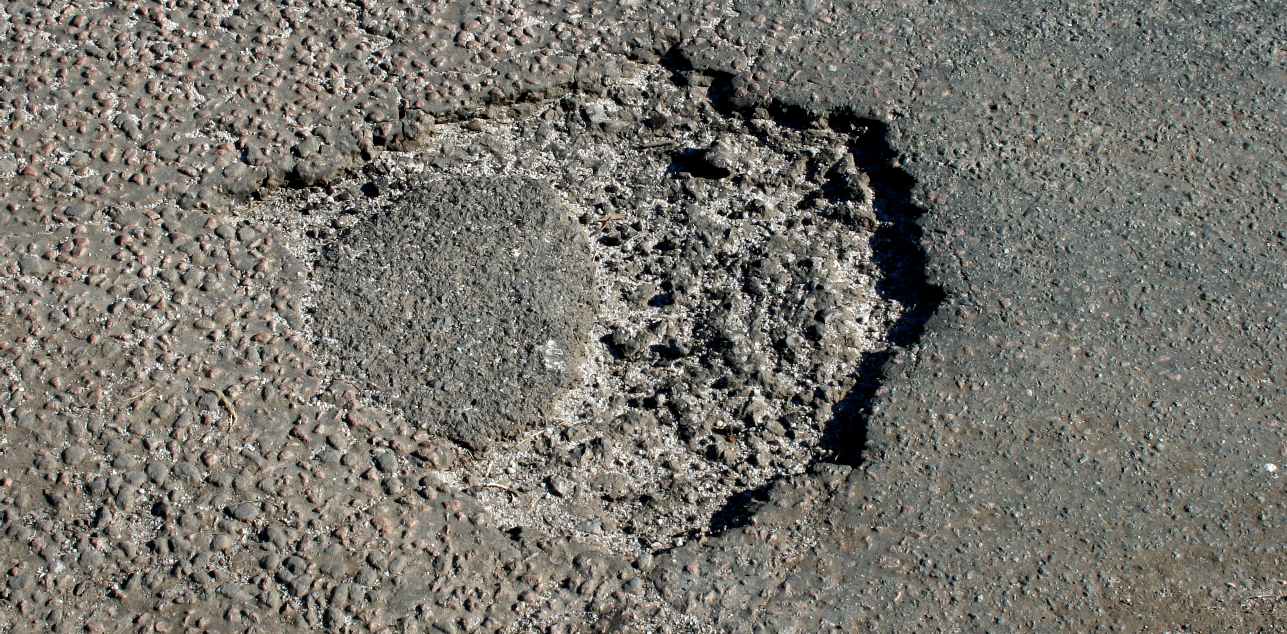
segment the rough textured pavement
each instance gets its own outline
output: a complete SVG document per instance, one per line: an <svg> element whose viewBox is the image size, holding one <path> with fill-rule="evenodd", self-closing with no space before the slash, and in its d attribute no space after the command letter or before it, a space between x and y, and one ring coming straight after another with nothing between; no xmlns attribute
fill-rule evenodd
<svg viewBox="0 0 1287 634"><path fill-rule="evenodd" d="M1030 5L903 3L434 4L368 1L357 3L151 3L83 8L65 2L9 3L0 14L0 166L3 176L0 417L3 421L4 621L12 630L205 629L599 630L830 631L1282 631L1287 618L1283 466L1287 462L1284 303L1284 17L1280 3ZM451 450L364 407L359 387L324 380L311 359L294 265L269 227L238 216L245 200L281 188L325 187L388 150L412 149L431 124L501 117L499 105L596 94L621 71L624 55L709 86L724 109L797 127L883 123L895 158L861 145L885 222L920 222L926 281L904 268L922 260L902 250L901 301L930 320L889 335L903 349L883 366L884 379L846 433L855 449L730 503L737 519L682 545L631 556L497 525L469 491L434 479Z"/></svg>

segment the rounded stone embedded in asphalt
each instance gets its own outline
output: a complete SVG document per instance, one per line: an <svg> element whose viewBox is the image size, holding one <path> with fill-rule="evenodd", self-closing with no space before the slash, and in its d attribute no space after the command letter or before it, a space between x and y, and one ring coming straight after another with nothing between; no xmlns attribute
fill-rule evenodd
<svg viewBox="0 0 1287 634"><path fill-rule="evenodd" d="M593 315L593 267L584 235L549 187L528 178L454 179L413 183L406 193L360 218L321 253L316 270L319 291L314 324L323 350L338 371L372 393L373 398L403 412L410 422L478 451L494 440L510 438L546 417L558 393L573 382Z"/></svg>

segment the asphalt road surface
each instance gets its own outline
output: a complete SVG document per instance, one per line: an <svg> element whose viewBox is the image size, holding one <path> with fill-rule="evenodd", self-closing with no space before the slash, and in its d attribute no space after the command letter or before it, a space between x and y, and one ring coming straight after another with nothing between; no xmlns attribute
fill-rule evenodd
<svg viewBox="0 0 1287 634"><path fill-rule="evenodd" d="M1284 115L1287 12L1281 3L595 2L150 2L94 4L40 0L0 8L0 626L5 631L694 631L820 632L885 631L1287 631L1287 338L1281 326L1287 296Z"/></svg>

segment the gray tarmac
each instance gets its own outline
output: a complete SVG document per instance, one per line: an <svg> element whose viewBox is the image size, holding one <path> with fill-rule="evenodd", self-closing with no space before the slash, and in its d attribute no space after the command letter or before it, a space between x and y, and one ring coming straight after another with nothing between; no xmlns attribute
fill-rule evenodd
<svg viewBox="0 0 1287 634"><path fill-rule="evenodd" d="M6 631L1228 631L1287 632L1284 338L1284 13L1282 4L700 2L635 3L155 2L105 5L39 0L0 8L0 557L0 627Z"/></svg>

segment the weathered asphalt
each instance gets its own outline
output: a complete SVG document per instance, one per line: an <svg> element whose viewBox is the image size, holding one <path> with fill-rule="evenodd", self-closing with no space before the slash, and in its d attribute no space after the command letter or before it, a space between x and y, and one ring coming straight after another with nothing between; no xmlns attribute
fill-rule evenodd
<svg viewBox="0 0 1287 634"><path fill-rule="evenodd" d="M168 506L140 505L109 480L114 503L69 473L109 464L129 478L157 447L109 437L132 420L90 428L90 468L51 429L81 412L22 350L69 348L19 309L3 313L26 343L7 349L19 377L5 386L5 621L16 629L73 629L76 615L93 614L89 629L199 623L210 629L336 628L330 610L344 608L348 626L377 628L418 605L405 589L356 599L352 586L326 587L318 572L364 567L359 584L374 588L406 565L377 553L417 544L464 563L443 587L413 561L417 591L436 592L460 629L502 627L508 615L479 604L512 599L520 583L558 591L538 608L558 615L606 610L602 579L627 580L639 569L669 606L717 631L1283 631L1287 616L1287 538L1282 470L1287 460L1287 341L1280 325L1287 295L1284 118L1283 4L941 3L754 2L536 11L528 33L505 31L475 47L473 14L509 15L507 6L453 6L436 13L366 1L356 17L336 3L307 12L242 7L249 19L149 5L136 14L91 11L87 22L70 3L6 7L5 104L6 121L5 257L17 256L49 224L97 221L99 208L123 225L149 226L147 207L165 200L217 211L247 193L320 182L416 135L420 112L469 117L476 103L590 83L610 52L660 57L727 78L740 108L765 102L786 119L838 113L882 122L912 184L893 181L887 198L921 208L927 301L943 293L919 340L891 361L864 425L859 469L819 463L809 476L780 482L746 510L750 523L637 562L596 563L572 547L509 541L447 492L432 516L375 486L333 479L343 496L396 509L317 512L310 526L349 526L341 553L268 525L294 506L246 507L232 474L194 485L193 529ZM290 571L272 577L300 592L298 613L257 593L281 624L227 580L285 560ZM177 405L232 412L224 391L197 392L195 381L165 398ZM176 600L152 572L218 567ZM166 546L127 545L136 515L173 531ZM239 557L206 556L174 564L196 536ZM285 449L275 457L246 459L251 480L288 462ZM415 442L354 430L358 442L398 450ZM342 448L320 419L300 442ZM7 267L7 280L42 270L40 252ZM25 281L4 287L18 304L46 292ZM347 408L342 388L308 388L308 396ZM420 533L396 537L388 519L421 523ZM218 223L182 229L207 245ZM149 76L116 67L138 57L154 67ZM203 315L217 311L218 284L197 305ZM212 455L243 456L234 436ZM444 52L421 46L437 38L456 42ZM344 45L320 45L327 33L344 33ZM295 128L315 125L318 135L301 140ZM137 49L123 33L152 39Z"/></svg>

